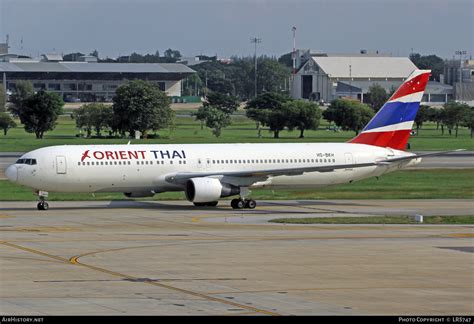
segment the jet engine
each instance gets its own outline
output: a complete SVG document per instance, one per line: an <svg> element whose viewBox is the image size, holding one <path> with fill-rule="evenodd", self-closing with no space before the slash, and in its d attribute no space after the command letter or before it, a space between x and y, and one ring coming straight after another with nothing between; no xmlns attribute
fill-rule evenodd
<svg viewBox="0 0 474 324"><path fill-rule="evenodd" d="M149 197L153 197L155 194L155 192L151 191L139 191L135 192L125 192L124 195L129 198L136 198Z"/></svg>
<svg viewBox="0 0 474 324"><path fill-rule="evenodd" d="M239 187L224 183L221 183L219 179L204 177L200 177L198 178L192 178L187 181L185 189L186 198L191 202L198 203L203 203L216 201L220 198L239 194L241 192Z"/></svg>

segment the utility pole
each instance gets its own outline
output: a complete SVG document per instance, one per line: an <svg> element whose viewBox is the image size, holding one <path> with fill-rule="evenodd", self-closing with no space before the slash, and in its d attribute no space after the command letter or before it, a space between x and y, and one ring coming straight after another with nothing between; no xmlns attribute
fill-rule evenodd
<svg viewBox="0 0 474 324"><path fill-rule="evenodd" d="M293 37L293 44L292 61L292 79L294 80L296 72L296 27L294 26L292 27Z"/></svg>
<svg viewBox="0 0 474 324"><path fill-rule="evenodd" d="M349 76L350 93L350 98L352 98L352 72L351 65L349 65L349 74L350 78Z"/></svg>
<svg viewBox="0 0 474 324"><path fill-rule="evenodd" d="M254 43L255 45L255 75L254 79L255 77L254 83L255 81L255 98L257 95L257 43L261 43L261 38L254 37L250 39L251 43Z"/></svg>

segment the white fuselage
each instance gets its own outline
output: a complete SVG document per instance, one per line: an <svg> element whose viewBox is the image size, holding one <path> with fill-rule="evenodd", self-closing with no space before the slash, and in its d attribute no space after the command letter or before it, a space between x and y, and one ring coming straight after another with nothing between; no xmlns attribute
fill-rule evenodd
<svg viewBox="0 0 474 324"><path fill-rule="evenodd" d="M175 173L241 171L277 169L345 164L366 163L413 154L401 151L361 144L335 143L292 143L290 144L158 144L136 145L91 145L57 146L41 148L22 155L22 159L35 159L35 164L16 164L7 170L10 178L18 183L38 190L56 192L151 192L180 191L185 190L182 185L170 183L164 178ZM370 177L379 176L384 173L417 163L420 159L384 165L342 169L326 172L308 172L301 175L269 177L267 180L255 183L251 187L263 187L297 189L302 188L316 188L332 185L346 183Z"/></svg>

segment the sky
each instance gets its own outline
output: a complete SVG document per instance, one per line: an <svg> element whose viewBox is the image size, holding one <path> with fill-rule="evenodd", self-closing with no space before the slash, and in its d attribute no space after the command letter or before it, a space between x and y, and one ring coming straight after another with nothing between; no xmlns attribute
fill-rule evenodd
<svg viewBox="0 0 474 324"><path fill-rule="evenodd" d="M60 53L65 54L78 51L87 54L97 49L101 58L125 55L135 52L143 54L159 51L161 55L168 48L177 49L185 56L204 54L225 58L234 55L241 56L254 55L254 45L249 41L253 36L263 39L258 45L258 53L276 57L289 52L293 49L292 26L296 27L296 47L332 53L357 53L362 49L390 53L395 56L407 56L413 51L424 55L435 54L444 58L452 58L456 50L465 50L474 57L474 0L0 0L0 42L4 42L8 33L10 40L10 53L24 54L36 57L44 53Z"/></svg>

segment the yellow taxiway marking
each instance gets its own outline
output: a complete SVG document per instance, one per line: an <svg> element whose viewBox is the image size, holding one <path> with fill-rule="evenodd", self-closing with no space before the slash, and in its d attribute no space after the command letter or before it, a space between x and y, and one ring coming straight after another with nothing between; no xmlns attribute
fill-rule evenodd
<svg viewBox="0 0 474 324"><path fill-rule="evenodd" d="M14 227L12 228L6 228L0 229L0 231L11 232L47 232L51 233L56 232L63 232L78 231L79 229L72 228L68 227Z"/></svg>
<svg viewBox="0 0 474 324"><path fill-rule="evenodd" d="M474 233L456 233L452 234L448 234L445 236L452 237L462 238L467 237L474 237Z"/></svg>
<svg viewBox="0 0 474 324"><path fill-rule="evenodd" d="M46 253L33 249L14 244L7 242L0 242L0 244L18 249L28 252L33 253L39 255L57 260L65 263L69 263L69 260L65 258L60 257Z"/></svg>
<svg viewBox="0 0 474 324"><path fill-rule="evenodd" d="M201 218L199 217L193 217L192 220L192 222L200 222L201 220Z"/></svg>
<svg viewBox="0 0 474 324"><path fill-rule="evenodd" d="M39 255L61 261L65 263L80 266L114 276L128 279L134 281L144 283L189 295L227 305L244 309L252 312L274 316L279 316L280 314L273 312L256 308L246 305L244 305L227 300L215 297L202 293L180 288L150 280L142 280L142 279L117 272L79 262L78 259L82 256L80 255L67 259L46 253L37 250L6 242L0 242L0 244ZM82 255L93 254L93 252Z"/></svg>

